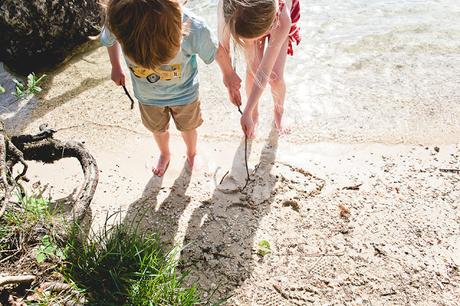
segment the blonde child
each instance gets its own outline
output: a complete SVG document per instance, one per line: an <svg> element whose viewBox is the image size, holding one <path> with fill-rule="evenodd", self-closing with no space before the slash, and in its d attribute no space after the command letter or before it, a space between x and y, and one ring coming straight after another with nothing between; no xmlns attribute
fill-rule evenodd
<svg viewBox="0 0 460 306"><path fill-rule="evenodd" d="M168 167L171 156L169 145L169 123L171 116L185 143L188 166L193 167L196 154L197 136L197 129L203 122L200 109L198 74L196 55L198 55L207 65L216 59L227 79L236 80L232 84L232 92L237 96L238 77L233 73L229 62L219 49L207 25L199 18L186 9L176 0L110 0L107 6L107 22L101 34L101 43L108 47L108 52L112 67L111 78L118 85L125 85L125 75L122 69L120 55L123 54L131 76L135 96L138 100L142 121L146 128L151 131L160 151L160 156L156 166L152 170L155 175L162 176Z"/></svg>
<svg viewBox="0 0 460 306"><path fill-rule="evenodd" d="M284 70L287 54L293 55L292 43L300 43L299 29L296 24L300 17L300 7L299 0L220 0L218 7L218 18L219 26L218 30L220 46L225 50L225 55L230 59L230 38L232 37L235 42L244 48L247 65L246 82L246 88L247 102L241 120L241 125L244 132L248 137L254 137L254 128L258 121L258 102L267 83L270 85L274 103L274 123L280 133L286 132L282 124L283 108L286 90L284 78ZM238 97L236 86L229 88L232 102L239 106L241 101L232 97ZM229 75L227 79L233 78Z"/></svg>

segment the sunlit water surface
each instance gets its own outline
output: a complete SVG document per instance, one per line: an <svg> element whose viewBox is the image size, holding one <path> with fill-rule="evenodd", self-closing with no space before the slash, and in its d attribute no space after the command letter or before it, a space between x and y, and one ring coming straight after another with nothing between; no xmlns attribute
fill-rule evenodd
<svg viewBox="0 0 460 306"><path fill-rule="evenodd" d="M422 1L411 0L397 1L359 0L351 1L321 0L301 1L301 22L302 44L295 49L295 55L288 59L285 76L288 90L286 105L286 122L298 132L291 138L295 141L381 142L398 143L458 142L460 133L460 0ZM216 0L204 1L191 0L188 5L195 13L201 16L215 29L216 25ZM271 108L263 106L261 115L271 116Z"/></svg>

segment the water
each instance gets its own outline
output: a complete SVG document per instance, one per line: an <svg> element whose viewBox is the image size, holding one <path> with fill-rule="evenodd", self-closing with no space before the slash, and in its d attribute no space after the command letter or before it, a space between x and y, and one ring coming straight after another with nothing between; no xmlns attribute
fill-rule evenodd
<svg viewBox="0 0 460 306"><path fill-rule="evenodd" d="M446 143L459 141L460 131L460 0L422 1L392 1L358 0L353 1L321 0L301 1L301 22L302 44L296 48L294 57L289 57L286 68L286 79L288 91L286 105L286 119L298 132L291 136L291 141L381 142L390 143ZM212 27L216 28L216 1L203 1L191 0L188 5L196 13L206 19ZM262 118L270 118L272 109L262 106ZM270 101L264 101L262 105L272 105ZM268 93L264 99L271 100Z"/></svg>

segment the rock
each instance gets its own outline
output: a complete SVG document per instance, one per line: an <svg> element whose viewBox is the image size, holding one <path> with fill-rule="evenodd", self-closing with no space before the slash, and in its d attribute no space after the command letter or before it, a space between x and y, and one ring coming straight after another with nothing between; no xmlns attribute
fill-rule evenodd
<svg viewBox="0 0 460 306"><path fill-rule="evenodd" d="M21 73L27 73L44 69L62 62L68 55L71 50L89 40L88 36L98 35L102 21L102 8L96 0L3 0L0 5L0 47L0 58L8 67Z"/></svg>

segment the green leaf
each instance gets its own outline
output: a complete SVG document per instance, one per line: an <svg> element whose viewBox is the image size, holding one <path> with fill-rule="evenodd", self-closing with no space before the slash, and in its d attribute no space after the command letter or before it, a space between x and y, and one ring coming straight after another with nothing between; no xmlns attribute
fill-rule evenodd
<svg viewBox="0 0 460 306"><path fill-rule="evenodd" d="M0 94L6 93L4 92L6 91L4 87L0 85Z"/></svg>
<svg viewBox="0 0 460 306"><path fill-rule="evenodd" d="M35 86L31 89L32 93L38 93L42 91L42 88L38 86Z"/></svg>
<svg viewBox="0 0 460 306"><path fill-rule="evenodd" d="M270 249L270 244L267 240L263 240L259 242L258 246L261 248L265 248Z"/></svg>
<svg viewBox="0 0 460 306"><path fill-rule="evenodd" d="M23 97L24 94L23 93L18 87L16 87L16 91L13 93L12 93L15 97L19 98Z"/></svg>
<svg viewBox="0 0 460 306"><path fill-rule="evenodd" d="M42 253L38 253L36 256L36 259L38 263L43 263L46 259L46 255Z"/></svg>
<svg viewBox="0 0 460 306"><path fill-rule="evenodd" d="M17 87L21 87L21 88L25 86L21 83L23 82L18 81L17 79L13 79L13 81L16 85Z"/></svg>
<svg viewBox="0 0 460 306"><path fill-rule="evenodd" d="M51 243L50 236L48 235L44 235L41 240L41 243L44 245L50 245Z"/></svg>
<svg viewBox="0 0 460 306"><path fill-rule="evenodd" d="M62 249L57 249L55 253L55 255L61 259L65 259L66 257Z"/></svg>
<svg viewBox="0 0 460 306"><path fill-rule="evenodd" d="M270 244L267 240L263 240L258 243L259 250L258 248L257 254L262 255L260 256L265 256L270 253L271 253Z"/></svg>
<svg viewBox="0 0 460 306"><path fill-rule="evenodd" d="M27 77L27 84L29 88L30 88L34 87L35 83L35 75L34 73L30 73Z"/></svg>

